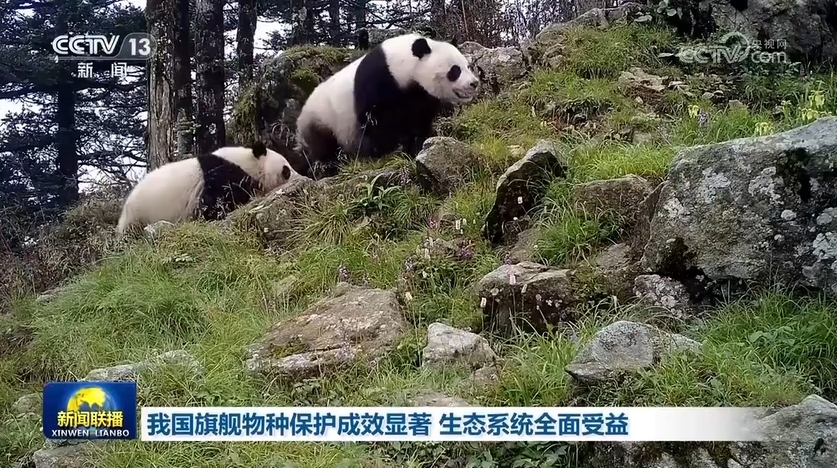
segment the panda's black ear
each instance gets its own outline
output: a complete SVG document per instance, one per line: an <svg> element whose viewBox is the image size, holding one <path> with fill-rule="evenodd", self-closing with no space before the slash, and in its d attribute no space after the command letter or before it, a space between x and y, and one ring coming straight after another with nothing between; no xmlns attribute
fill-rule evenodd
<svg viewBox="0 0 837 468"><path fill-rule="evenodd" d="M431 53L431 49L427 41L427 39L423 37L415 40L412 46L412 52L414 56L420 59L427 55Z"/></svg>
<svg viewBox="0 0 837 468"><path fill-rule="evenodd" d="M284 166L282 170L282 177L286 180L290 179L291 175L291 170L289 166Z"/></svg>
<svg viewBox="0 0 837 468"><path fill-rule="evenodd" d="M264 143L262 142L256 142L251 145L251 149L255 157L258 158L265 155L267 151L267 149Z"/></svg>

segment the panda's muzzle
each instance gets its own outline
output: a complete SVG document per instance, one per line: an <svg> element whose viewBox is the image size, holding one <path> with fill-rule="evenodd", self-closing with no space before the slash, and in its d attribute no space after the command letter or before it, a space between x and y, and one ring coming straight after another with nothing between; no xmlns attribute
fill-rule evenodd
<svg viewBox="0 0 837 468"><path fill-rule="evenodd" d="M458 90L454 90L454 94L459 98L465 100L469 100L473 98L475 96L471 93L470 93L463 91Z"/></svg>

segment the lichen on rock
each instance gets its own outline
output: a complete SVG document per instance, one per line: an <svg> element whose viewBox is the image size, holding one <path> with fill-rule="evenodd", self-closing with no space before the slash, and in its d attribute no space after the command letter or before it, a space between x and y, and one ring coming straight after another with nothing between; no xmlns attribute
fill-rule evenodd
<svg viewBox="0 0 837 468"><path fill-rule="evenodd" d="M829 221L837 196L837 188L833 183L837 170L837 118L827 117L807 125L770 136L739 139L716 144L693 147L682 151L673 162L667 179L662 186L650 228L649 242L644 251L643 266L646 270L681 280L690 280L692 276L705 275L709 281L731 283L742 281L790 286L801 284L837 294L837 242L824 221Z"/></svg>

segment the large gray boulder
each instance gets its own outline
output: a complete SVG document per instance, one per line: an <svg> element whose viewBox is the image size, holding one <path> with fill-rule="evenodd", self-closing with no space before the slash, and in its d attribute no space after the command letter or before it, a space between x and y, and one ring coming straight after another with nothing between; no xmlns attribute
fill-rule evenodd
<svg viewBox="0 0 837 468"><path fill-rule="evenodd" d="M713 282L736 280L752 281L762 284L800 284L837 293L837 118L829 117L795 129L774 135L736 140L686 149L677 156L661 189L642 262L646 270L679 279L704 276Z"/></svg>
<svg viewBox="0 0 837 468"><path fill-rule="evenodd" d="M837 12L834 0L806 0L802 1L784 0L749 0L746 8L740 11L728 0L711 0L711 17L719 31L735 31L746 36L752 42L758 38L762 40L761 46L764 52L786 52L791 60L800 59L831 61L837 60Z"/></svg>
<svg viewBox="0 0 837 468"><path fill-rule="evenodd" d="M703 443L610 443L596 444L590 466L636 468L831 468L837 466L837 406L815 394L807 397L798 404L783 408L756 421L754 429L766 437L764 442Z"/></svg>

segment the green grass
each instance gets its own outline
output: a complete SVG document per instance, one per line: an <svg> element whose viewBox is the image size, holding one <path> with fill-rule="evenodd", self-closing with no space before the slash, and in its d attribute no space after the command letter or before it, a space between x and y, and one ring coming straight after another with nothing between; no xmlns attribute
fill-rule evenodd
<svg viewBox="0 0 837 468"><path fill-rule="evenodd" d="M42 446L38 421L11 414L11 406L22 394L40 391L45 380L82 378L91 369L144 359L168 350L186 349L202 363L205 372L196 376L174 366L145 371L140 377L140 404L168 406L402 405L422 390L431 389L489 406L627 405L765 405L794 403L811 392L837 395L837 322L834 302L819 298L800 299L780 292L764 292L718 309L704 323L681 331L705 343L701 355L676 354L650 370L577 396L564 368L598 329L620 318L641 320L651 312L632 306L586 307L581 321L551 335L522 335L494 343L503 358L498 385L482 390L471 388L467 374L455 369L429 370L419 367L428 324L438 321L475 331L482 331L484 318L472 285L501 264L501 250L484 243L481 226L493 203L496 178L538 139L554 139L570 167L566 179L552 181L541 207L531 218L538 236L535 260L559 267L572 266L623 236L616 220L580 211L569 198L574 184L629 175L662 177L679 147L723 141L803 124L816 95L825 100L814 111L837 112L837 81L832 74L805 81L783 78L747 77L741 97L753 110L737 109L672 92L662 94L664 115L644 118L659 110L633 100L615 81L621 71L634 66L673 77L677 72L658 63L656 52L672 45L673 38L658 30L630 24L605 31L573 30L568 36L561 70L538 70L522 85L468 106L442 126L445 133L469 143L481 159L471 182L444 199L411 189L376 190L365 184L304 204L288 251L265 251L256 236L224 232L200 223L183 224L153 245L138 241L73 281L69 290L52 302L16 301L9 316L0 316L0 328L34 340L26 346L0 350L0 464L14 462ZM253 376L244 371L245 347L259 339L270 325L299 313L334 287L341 267L349 272L349 282L411 293L403 311L411 327L394 349L372 369L359 365L328 376L291 384ZM106 447L97 456L97 468L150 467L433 467L447 462L489 467L583 467L580 451L563 444L173 444L125 443ZM447 240L469 253L463 257L422 258L420 245L429 237ZM351 163L341 174L347 178L374 167L407 165L401 157L373 164ZM654 133L653 141L641 144L609 138L625 128ZM779 115L752 100L787 102ZM579 113L598 126L585 130L571 121ZM704 125L689 111L700 108L709 114Z"/></svg>

